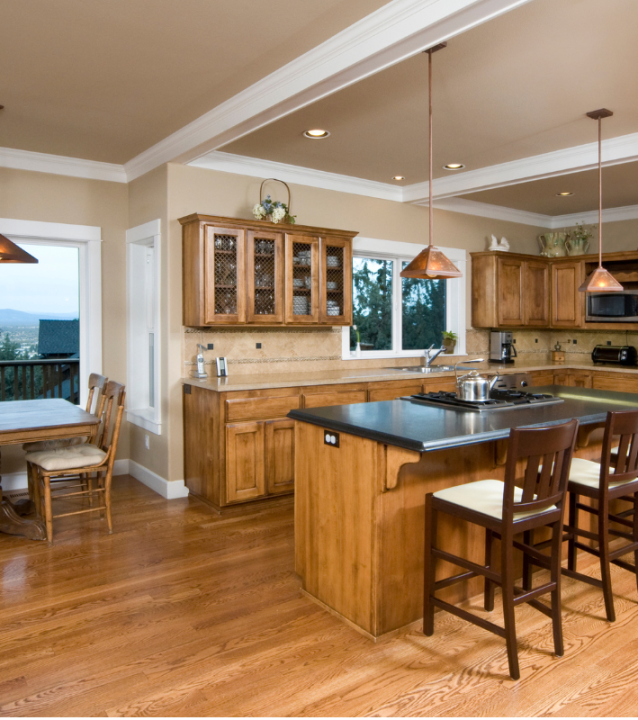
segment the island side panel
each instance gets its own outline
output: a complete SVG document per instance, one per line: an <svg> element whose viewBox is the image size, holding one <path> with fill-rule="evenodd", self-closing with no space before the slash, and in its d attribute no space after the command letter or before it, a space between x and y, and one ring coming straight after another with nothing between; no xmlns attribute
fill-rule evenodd
<svg viewBox="0 0 638 720"><path fill-rule="evenodd" d="M296 570L301 575L305 591L371 635L374 635L374 557L375 551L374 514L377 471L376 442L343 433L339 433L340 447L324 445L324 428L300 422L295 422L295 542Z"/></svg>
<svg viewBox="0 0 638 720"><path fill-rule="evenodd" d="M396 487L377 496L377 508L379 540L379 585L377 613L377 637L422 618L425 511L425 494L445 488L484 479L503 479L503 469L495 466L495 444L491 442L422 454L419 464L405 464L399 470ZM438 545L448 551L479 563L484 561L484 530L472 524L453 520L443 514L439 514ZM482 579L475 579L458 584L437 592L441 598L454 602L476 595L483 590ZM440 560L437 564L437 577L442 578L462 572L459 568Z"/></svg>

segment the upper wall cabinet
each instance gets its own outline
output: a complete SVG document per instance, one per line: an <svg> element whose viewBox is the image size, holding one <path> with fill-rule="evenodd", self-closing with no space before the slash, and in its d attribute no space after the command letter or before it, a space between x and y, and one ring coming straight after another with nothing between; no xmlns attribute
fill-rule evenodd
<svg viewBox="0 0 638 720"><path fill-rule="evenodd" d="M180 219L183 229L183 324L196 327L211 325L350 325L352 321L352 238L358 233L294 225L277 225L262 221L250 221L194 214Z"/></svg>

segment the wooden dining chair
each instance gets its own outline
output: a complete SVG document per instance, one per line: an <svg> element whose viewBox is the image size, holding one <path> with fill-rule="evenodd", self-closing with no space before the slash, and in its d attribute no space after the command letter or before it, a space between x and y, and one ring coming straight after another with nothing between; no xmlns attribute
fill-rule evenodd
<svg viewBox="0 0 638 720"><path fill-rule="evenodd" d="M560 598L562 523L568 476L578 424L576 419L563 424L539 428L513 428L510 433L504 481L487 479L445 489L426 495L424 590L424 609L423 632L429 636L433 634L435 606L506 639L510 675L514 680L520 677L518 659L514 608L525 601L552 619L555 654L562 657L563 649ZM437 522L439 512L484 527L486 532L484 566L452 554L437 545ZM494 607L494 585L502 587L504 628L438 598L435 594L437 590L476 576L485 577L484 608L490 612ZM535 563L550 570L550 581L534 589L515 586L514 548L533 558ZM544 526L551 527L551 553L548 557L532 546L514 539L520 534ZM436 580L435 565L439 558L466 570L458 575ZM501 558L500 571L495 569L492 556L493 538L501 540ZM539 602L538 597L551 593L551 607ZM517 469L524 465L524 476L517 482Z"/></svg>
<svg viewBox="0 0 638 720"><path fill-rule="evenodd" d="M112 531L111 498L112 474L124 407L125 389L123 385L111 381L106 384L98 440L95 445L90 443L60 448L52 448L26 454L26 459L37 490L35 494L36 509L45 520L48 542L53 542L53 519L66 516L94 512L105 513L110 534ZM52 502L63 498L89 499L89 507L53 515ZM80 480L76 485L65 483L57 487L53 484L59 480L69 480L74 478ZM82 476L91 476L91 482L85 483ZM98 505L93 504L94 499L98 499Z"/></svg>
<svg viewBox="0 0 638 720"><path fill-rule="evenodd" d="M569 499L569 518L565 528L565 538L568 542L568 565L563 570L563 574L602 589L607 619L610 623L616 620L611 579L611 564L615 565L634 573L638 585L638 490L638 410L607 413L600 463L577 458L573 460L568 483ZM599 558L601 579L594 578L577 571L577 550L581 550ZM579 514L580 510L596 517L596 533L579 528ZM611 501L626 501L630 503L629 509L610 511ZM628 542L611 550L610 542L620 538ZM581 496L596 500L596 507L587 505L580 501ZM630 553L634 554L634 565L619 558ZM580 540L589 540L598 544L593 548ZM623 528L612 527L612 523Z"/></svg>

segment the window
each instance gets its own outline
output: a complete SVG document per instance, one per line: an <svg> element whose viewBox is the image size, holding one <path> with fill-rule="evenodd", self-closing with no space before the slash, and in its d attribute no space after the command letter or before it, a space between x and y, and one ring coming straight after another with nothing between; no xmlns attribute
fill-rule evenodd
<svg viewBox="0 0 638 720"><path fill-rule="evenodd" d="M128 353L127 374L128 402L127 419L132 423L159 435L161 431L160 382L160 343L159 339L160 317L160 220L155 220L127 231L127 311Z"/></svg>
<svg viewBox="0 0 638 720"><path fill-rule="evenodd" d="M361 357L406 357L423 355L423 350L433 345L441 347L443 330L455 332L458 336L455 354L465 354L465 251L446 247L445 252L463 272L464 277L447 281L401 278L400 273L422 248L416 244L360 238L355 238L353 249L353 323L358 328L343 328L343 359L354 358L358 332L360 337Z"/></svg>

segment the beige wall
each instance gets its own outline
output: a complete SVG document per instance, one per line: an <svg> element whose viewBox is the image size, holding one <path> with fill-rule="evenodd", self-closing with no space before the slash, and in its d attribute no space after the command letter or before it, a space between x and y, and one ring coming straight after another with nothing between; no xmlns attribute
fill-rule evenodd
<svg viewBox="0 0 638 720"><path fill-rule="evenodd" d="M124 184L82 179L42 173L0 168L0 217L6 218L98 226L102 229L102 295L103 373L122 382L126 382L126 329L125 252L124 243L125 231L128 226L128 187ZM16 472L23 469L22 450L10 449L3 451L3 472ZM118 458L129 458L129 433L125 422L121 432L118 451Z"/></svg>
<svg viewBox="0 0 638 720"><path fill-rule="evenodd" d="M638 219L621 221L609 222L603 222L603 252L630 251L634 251L638 250ZM594 224L593 236L590 240L590 246L588 252L595 253L598 251L598 230L597 223Z"/></svg>

